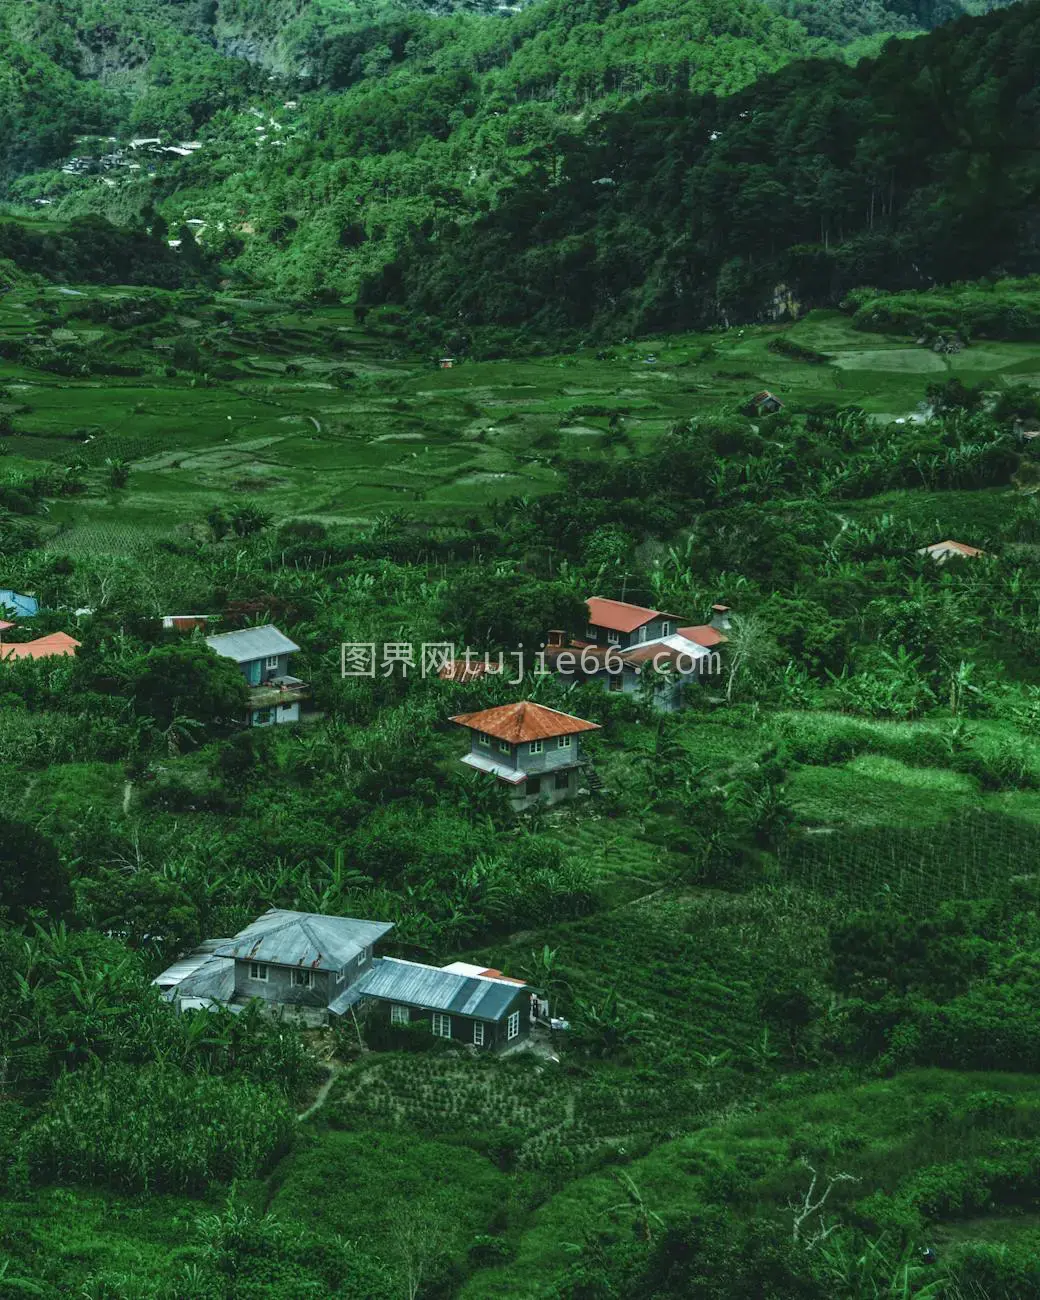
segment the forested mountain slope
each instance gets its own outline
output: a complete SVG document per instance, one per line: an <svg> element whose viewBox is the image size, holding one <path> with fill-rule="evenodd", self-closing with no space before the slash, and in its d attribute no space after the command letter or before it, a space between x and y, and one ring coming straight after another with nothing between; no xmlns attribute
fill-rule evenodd
<svg viewBox="0 0 1040 1300"><path fill-rule="evenodd" d="M879 58L853 68L837 61L796 63L727 99L679 93L655 97L602 117L472 227L445 224L417 241L401 259L365 287L366 301L407 303L417 315L472 326L528 327L543 334L571 330L629 333L769 315L776 297L831 302L855 285L906 286L1036 270L1040 262L1036 202L1040 188L1040 111L1034 71L1040 54L1040 5L1030 4L951 25L918 40L891 43Z"/></svg>
<svg viewBox="0 0 1040 1300"><path fill-rule="evenodd" d="M705 322L767 308L779 275L816 299L831 297L847 284L927 282L928 276L1029 269L1028 238L1005 266L994 266L993 213L976 223L971 208L993 170L1011 222L1030 191L1028 166L1005 171L995 151L1004 113L1028 142L1031 110L1015 42L1033 40L1032 10L1022 5L967 27L956 23L853 69L854 51L880 48L879 23L907 32L947 17L970 1L868 0L827 9L845 16L825 40L805 3L777 0L781 12L755 0L538 0L524 7L440 0L290 0L208 0L200 5L158 0L60 0L24 5L0 21L0 173L10 198L61 219L99 213L121 224L150 225L156 209L175 232L190 218L212 259L283 294L355 294L364 279L367 303L403 300L419 317L444 311L475 326L534 320L538 331L604 326L609 331ZM92 133L202 141L194 156L114 169L60 170L79 136ZM967 233L964 257L948 255L960 223ZM1012 69L1003 85L1000 58Z"/></svg>

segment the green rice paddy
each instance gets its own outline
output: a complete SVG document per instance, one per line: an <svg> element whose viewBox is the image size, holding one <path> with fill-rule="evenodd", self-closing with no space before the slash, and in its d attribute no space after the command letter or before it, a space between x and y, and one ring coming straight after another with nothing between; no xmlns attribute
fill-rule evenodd
<svg viewBox="0 0 1040 1300"><path fill-rule="evenodd" d="M447 371L426 357L403 356L391 341L362 332L347 307L292 308L276 303L221 295L188 306L171 294L166 317L151 325L119 330L78 315L85 306L120 302L138 291L84 289L11 292L0 301L0 343L33 342L25 358L0 362L10 432L0 435L8 469L30 470L41 461L82 462L91 468L89 496L54 506L47 545L66 552L119 552L198 523L211 509L244 497L258 501L274 518L305 517L331 524L363 524L387 513L403 513L421 522L455 523L483 514L495 502L551 490L567 460L602 455L624 457L651 445L677 421L708 412L732 412L753 393L766 387L793 407L858 404L880 420L907 419L921 412L926 384L949 376L993 386L1040 380L1040 343L986 343L948 357L903 338L863 335L839 312L815 312L798 323L643 341L602 353L457 364ZM814 365L767 349L781 335L829 359ZM107 491L104 464L113 458L133 467L126 490ZM72 373L56 374L48 359L59 353L73 360ZM622 416L625 438L608 437L614 412Z"/></svg>

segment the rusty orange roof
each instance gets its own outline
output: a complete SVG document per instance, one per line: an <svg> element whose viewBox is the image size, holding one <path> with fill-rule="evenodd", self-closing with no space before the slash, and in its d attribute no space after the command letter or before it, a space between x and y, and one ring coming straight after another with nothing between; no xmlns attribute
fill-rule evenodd
<svg viewBox="0 0 1040 1300"><path fill-rule="evenodd" d="M515 703L452 717L453 722L513 744L601 729L598 725L530 701L521 701Z"/></svg>
<svg viewBox="0 0 1040 1300"><path fill-rule="evenodd" d="M63 632L56 632L25 643L0 646L0 655L6 660L29 658L35 659L58 656L74 655L81 644Z"/></svg>
<svg viewBox="0 0 1040 1300"><path fill-rule="evenodd" d="M498 981L517 985L524 988L526 981L506 976L499 970L492 968L488 968L481 971L479 978L490 978Z"/></svg>
<svg viewBox="0 0 1040 1300"><path fill-rule="evenodd" d="M591 597L586 601L589 624L628 634L656 618L665 618L678 621L679 616L623 602L596 597Z"/></svg>
<svg viewBox="0 0 1040 1300"><path fill-rule="evenodd" d="M951 552L970 557L976 557L984 554L983 550L952 540L945 540L923 548L919 553L935 555L945 555Z"/></svg>
<svg viewBox="0 0 1040 1300"><path fill-rule="evenodd" d="M727 641L727 637L718 629L709 624L705 625L697 625L678 629L678 635L686 638L704 647L709 648Z"/></svg>
<svg viewBox="0 0 1040 1300"><path fill-rule="evenodd" d="M455 659L446 663L439 671L438 675L441 680L448 680L464 684L474 681L489 672L498 670L492 670L486 659L481 661L475 660Z"/></svg>

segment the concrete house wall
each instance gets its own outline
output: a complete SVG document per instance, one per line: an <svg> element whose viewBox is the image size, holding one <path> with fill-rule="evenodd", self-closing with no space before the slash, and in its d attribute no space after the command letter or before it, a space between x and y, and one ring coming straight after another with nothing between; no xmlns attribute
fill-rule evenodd
<svg viewBox="0 0 1040 1300"><path fill-rule="evenodd" d="M698 674L694 673L679 678L674 676L656 688L652 707L663 712L677 712L682 707L684 692L691 684L700 681ZM642 675L637 674L632 666L626 666L620 674L616 675L603 671L592 675L588 680L599 683L606 692L630 695L638 694L641 689ZM612 683L613 676L621 676L621 688L620 692ZM648 669L653 672L651 664Z"/></svg>
<svg viewBox="0 0 1040 1300"><path fill-rule="evenodd" d="M527 773L540 779L538 793L531 793L527 782L510 787L510 798L514 809L523 810L540 805L551 805L576 796L579 788L579 773L577 769L583 759L580 734L572 734L570 747L558 747L556 736L542 740L542 753L531 753L529 742L509 746L509 753L504 752L494 737L490 737L490 746L481 745L476 731L471 733L471 752L489 758L514 771ZM569 771L569 779L565 788L557 788L555 773Z"/></svg>
<svg viewBox="0 0 1040 1300"><path fill-rule="evenodd" d="M675 620L657 618L630 633L621 632L611 633L608 629L590 623L585 630L585 635L581 638L603 648L614 646L619 649L624 649L677 632L678 624ZM617 641L610 640L610 635L617 636ZM589 632L595 632L595 637L590 636ZM667 625L668 631L663 630Z"/></svg>
<svg viewBox="0 0 1040 1300"><path fill-rule="evenodd" d="M343 970L336 972L313 970L311 988L292 984L292 973L299 968L266 963L267 980L256 979L251 976L252 960L235 960L234 996L238 999L248 1000L254 998L273 1004L306 1007L326 1007L370 968L372 950L369 946L360 957L351 961Z"/></svg>
<svg viewBox="0 0 1040 1300"><path fill-rule="evenodd" d="M248 720L250 726L266 726L299 721L300 715L300 706L298 700L287 704L271 706L261 709L250 709Z"/></svg>
<svg viewBox="0 0 1040 1300"><path fill-rule="evenodd" d="M270 657L277 660L277 666L268 668L266 656L256 659L239 663L238 667L247 681L252 685L258 685L275 677L288 675L289 652Z"/></svg>

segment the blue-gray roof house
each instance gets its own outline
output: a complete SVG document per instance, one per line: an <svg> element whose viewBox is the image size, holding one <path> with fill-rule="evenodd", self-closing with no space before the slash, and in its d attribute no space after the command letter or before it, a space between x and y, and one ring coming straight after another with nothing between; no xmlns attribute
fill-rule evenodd
<svg viewBox="0 0 1040 1300"><path fill-rule="evenodd" d="M493 973L475 975L461 974L451 970L392 958L377 959L360 985L356 999L347 994L341 1003L333 1002L328 1009L333 1015L344 1014L354 1002L363 999L388 1007L391 1024L404 1026L413 1021L428 1021L434 1035L486 1049L508 1045L530 1031L531 991L524 983Z"/></svg>
<svg viewBox="0 0 1040 1300"><path fill-rule="evenodd" d="M30 595L18 593L10 589L0 589L0 606L19 617L24 618L34 617L39 611L39 604L36 598Z"/></svg>
<svg viewBox="0 0 1040 1300"><path fill-rule="evenodd" d="M314 1023L383 1007L394 1025L425 1021L435 1035L485 1050L510 1044L530 1032L530 989L522 981L512 980L495 971L460 963L446 969L392 958L374 958L373 946L393 928L392 923L272 909L230 939L210 940L169 967L152 982L177 1009L224 1006L237 1011L255 999L298 1014Z"/></svg>
<svg viewBox="0 0 1040 1300"><path fill-rule="evenodd" d="M288 673L289 657L301 648L272 625L212 635L205 638L207 645L218 654L235 661L251 689L245 722L252 726L265 726L299 721L300 703L308 697L306 683Z"/></svg>

